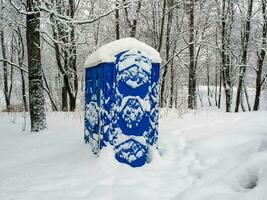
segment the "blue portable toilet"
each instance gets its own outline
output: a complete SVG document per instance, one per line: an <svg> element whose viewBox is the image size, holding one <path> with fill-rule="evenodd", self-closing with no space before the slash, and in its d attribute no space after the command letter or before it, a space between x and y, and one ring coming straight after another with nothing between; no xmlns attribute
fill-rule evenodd
<svg viewBox="0 0 267 200"><path fill-rule="evenodd" d="M88 57L85 64L85 130L84 137L85 143L90 144L93 153L99 155L101 149L109 145L113 146L115 157L119 162L128 164L133 167L138 167L144 165L149 157L149 148L156 144L158 137L158 99L160 67L161 59L157 51L144 43L132 38L126 38L114 41L101 47Z"/></svg>

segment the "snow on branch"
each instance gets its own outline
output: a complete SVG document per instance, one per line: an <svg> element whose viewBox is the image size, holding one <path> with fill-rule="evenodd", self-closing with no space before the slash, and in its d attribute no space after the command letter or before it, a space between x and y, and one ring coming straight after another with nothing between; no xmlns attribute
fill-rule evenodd
<svg viewBox="0 0 267 200"><path fill-rule="evenodd" d="M0 59L0 62L6 62L11 65L21 70L26 73L28 73L28 71L22 67L15 63L5 59Z"/></svg>
<svg viewBox="0 0 267 200"><path fill-rule="evenodd" d="M188 48L189 45L186 45L186 46L182 48L182 49L177 52L170 58L161 66L161 69L165 68L174 58L175 57L179 55L181 53Z"/></svg>
<svg viewBox="0 0 267 200"><path fill-rule="evenodd" d="M13 0L9 0L10 2L10 3L17 12L21 14L28 15L38 12L42 11L61 20L65 21L69 23L80 25L89 24L93 23L103 18L108 16L113 13L117 10L124 9L131 7L133 3L130 1L125 1L121 4L103 14L98 16L94 16L90 19L86 20L76 20L66 15L59 14L59 13L42 5L38 6L38 11L33 12L29 12L23 9L23 8L21 5L20 7L16 5L11 1Z"/></svg>

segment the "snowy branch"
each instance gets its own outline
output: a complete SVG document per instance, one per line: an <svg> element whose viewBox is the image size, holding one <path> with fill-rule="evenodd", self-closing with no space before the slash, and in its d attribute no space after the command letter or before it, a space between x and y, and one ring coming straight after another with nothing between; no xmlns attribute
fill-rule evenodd
<svg viewBox="0 0 267 200"><path fill-rule="evenodd" d="M165 68L174 58L175 57L179 55L181 53L186 49L188 48L188 45L187 45L181 49L170 58L161 66L161 69Z"/></svg>
<svg viewBox="0 0 267 200"><path fill-rule="evenodd" d="M22 67L15 63L5 59L0 59L0 62L6 62L11 65L21 70L26 73L28 73L28 71Z"/></svg>
<svg viewBox="0 0 267 200"><path fill-rule="evenodd" d="M85 20L76 20L66 15L59 14L59 13L48 8L43 6L38 6L38 11L34 12L29 12L25 10L24 11L22 6L19 7L12 2L12 0L10 0L10 3L17 12L21 14L28 15L38 12L42 11L50 15L50 16L54 16L59 19L70 23L79 25L90 24L95 22L103 18L108 16L113 13L117 10L128 8L132 6L132 3L129 1L127 1L120 5L101 15L92 17L91 19Z"/></svg>

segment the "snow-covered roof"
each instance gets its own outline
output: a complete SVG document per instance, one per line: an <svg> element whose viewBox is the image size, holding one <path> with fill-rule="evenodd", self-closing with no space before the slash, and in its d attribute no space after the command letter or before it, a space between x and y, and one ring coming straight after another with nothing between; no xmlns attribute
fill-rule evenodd
<svg viewBox="0 0 267 200"><path fill-rule="evenodd" d="M161 59L159 53L155 49L148 45L134 38L124 38L122 39L113 41L99 48L88 57L85 63L85 68L87 68L95 66L101 63L108 62L114 62L116 58L114 57L118 54L123 51L131 50L135 50L140 51L145 53L145 55L149 57L153 63L161 63Z"/></svg>

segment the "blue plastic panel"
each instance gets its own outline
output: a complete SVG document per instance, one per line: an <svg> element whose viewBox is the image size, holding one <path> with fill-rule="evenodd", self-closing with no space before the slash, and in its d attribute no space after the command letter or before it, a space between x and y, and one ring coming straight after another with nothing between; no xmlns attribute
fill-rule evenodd
<svg viewBox="0 0 267 200"><path fill-rule="evenodd" d="M158 94L156 90L152 95L152 86L158 84L158 77L152 77L155 75L159 75L158 71L159 67L158 65L153 65L150 59L142 55L142 53L137 51L126 51L117 55L116 68L115 91L115 116L116 122L113 126L113 130L118 135L114 138L115 154L116 159L120 162L125 163L131 166L136 167L144 165L147 159L149 145L152 145L156 142L158 133L157 131L156 116L158 113L156 110L157 98L152 98ZM150 117L152 109L153 110L155 117ZM159 89L156 86L155 89Z"/></svg>
<svg viewBox="0 0 267 200"><path fill-rule="evenodd" d="M86 69L85 86L86 90L85 95L85 132L84 137L85 143L89 143L91 147L94 154L98 154L101 148L100 143L101 138L100 127L100 113L99 111L101 107L100 102L100 98L101 88L103 84L103 79L99 79L101 78L101 66Z"/></svg>
<svg viewBox="0 0 267 200"><path fill-rule="evenodd" d="M85 116L85 142L90 144L93 153L98 155L102 147L109 145L113 145L116 159L120 162L125 163L133 167L139 167L145 164L148 157L148 148L156 143L158 136L158 94L159 72L160 66L151 62L151 60L138 51L124 51L116 56L116 63L103 63L95 67L86 69Z"/></svg>

